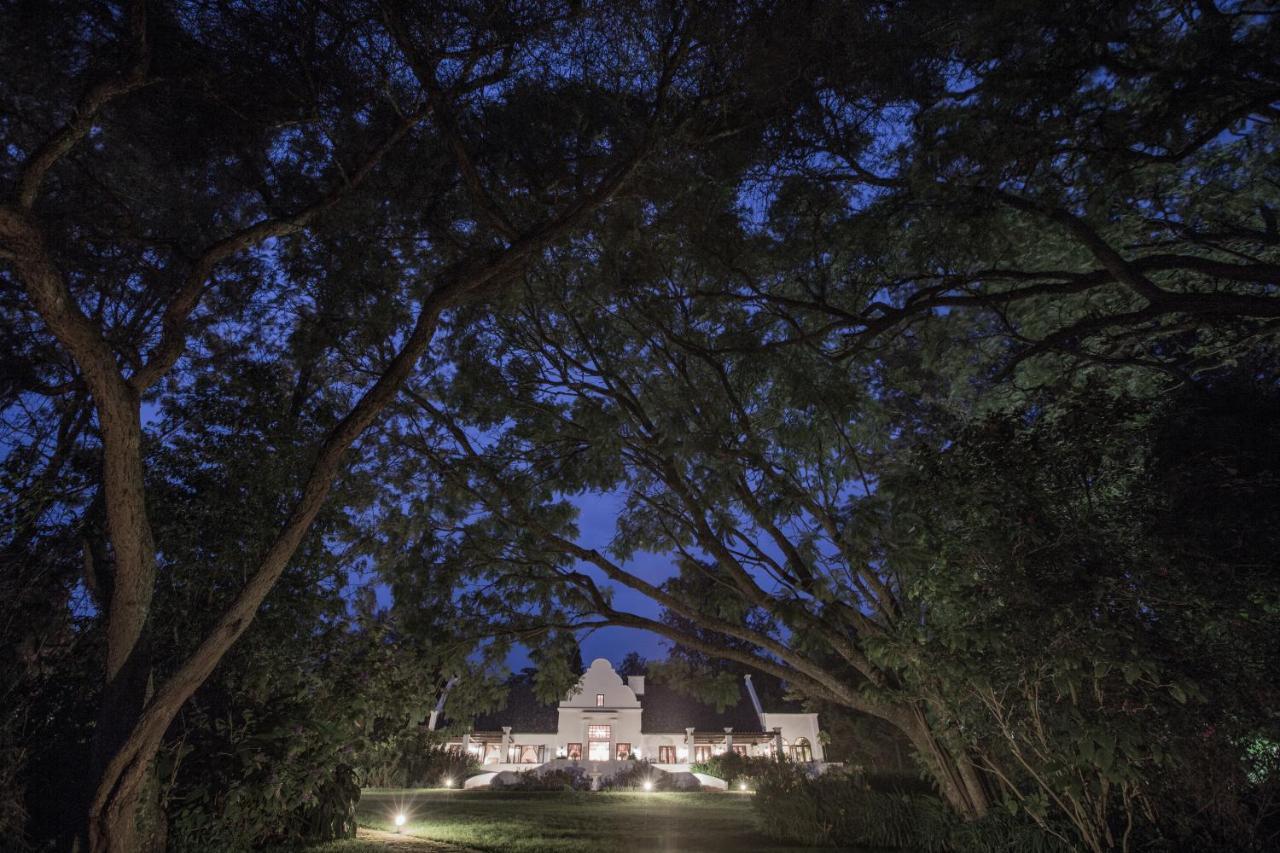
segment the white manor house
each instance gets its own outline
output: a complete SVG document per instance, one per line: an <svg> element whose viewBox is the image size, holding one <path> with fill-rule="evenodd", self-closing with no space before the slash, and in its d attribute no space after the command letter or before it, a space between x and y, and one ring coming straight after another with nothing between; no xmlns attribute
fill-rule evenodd
<svg viewBox="0 0 1280 853"><path fill-rule="evenodd" d="M539 703L528 688L513 687L504 710L475 719L471 730L448 745L476 756L486 771L529 770L559 758L586 763L644 759L669 772L688 771L689 765L729 751L751 756L768 756L779 751L794 761L823 762L817 714L797 711L765 711L747 674L741 684L738 702L722 711L658 684L646 685L644 676L620 677L608 660L594 659L574 690L557 705Z"/></svg>

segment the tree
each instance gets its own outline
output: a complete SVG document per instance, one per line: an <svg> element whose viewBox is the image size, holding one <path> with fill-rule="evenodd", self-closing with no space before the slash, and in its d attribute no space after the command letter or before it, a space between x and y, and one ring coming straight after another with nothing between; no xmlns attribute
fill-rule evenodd
<svg viewBox="0 0 1280 853"><path fill-rule="evenodd" d="M1268 518L1278 503L1274 369L1215 375L1197 387L1154 399L1113 392L1096 384L1069 395L1037 399L1024 410L954 426L948 447L923 444L897 457L877 492L887 553L914 598L928 603L928 620L886 654L930 661L911 676L932 683L1008 798L1067 843L1097 850L1132 847L1131 837L1196 838L1205 849L1261 849L1275 814L1258 795L1278 781L1273 770L1254 767L1250 745L1276 740L1271 679L1262 675L1280 658L1275 622L1280 590L1268 565L1275 542ZM1210 794L1203 779L1229 779Z"/></svg>
<svg viewBox="0 0 1280 853"><path fill-rule="evenodd" d="M141 784L170 722L249 624L318 516L351 448L378 418L427 349L444 315L462 300L494 291L606 204L675 127L673 81L688 59L687 15L637 8L626 30L610 26L610 8L478 6L437 10L390 3L331 8L306 2L162 9L138 0L123 14L71 3L59 16L14 6L7 14L5 51L15 70L3 83L6 196L0 208L0 252L7 291L19 289L47 333L29 373L16 379L23 395L71 395L100 441L102 497L110 564L93 566L106 626L105 689L95 738L97 787L88 810L91 850L137 850L133 817ZM183 664L153 685L149 625L160 553L148 508L145 415L157 397L215 370L224 351L251 340L266 344L293 368L297 398L304 405L321 380L342 389L345 399L326 412L302 480L279 496L292 508L222 613ZM610 44L607 53L576 53L578 39Z"/></svg>
<svg viewBox="0 0 1280 853"><path fill-rule="evenodd" d="M868 512L888 464L920 434L941 446L954 437L954 421L992 409L1024 410L1026 385L1062 389L1093 375L1151 397L1224 364L1274 351L1274 182L1268 181L1276 82L1265 57L1277 35L1271 22L1236 11L1134 3L1103 11L1082 4L1032 10L911 6L841 31L855 42L896 35L902 48L873 72L840 52L805 54L822 71L753 166L763 202L746 210L722 180L692 186L696 203L667 205L642 236L564 248L537 266L503 313L479 318L450 345L454 369L416 393L422 423L447 430L450 441L408 441L446 477L456 541L439 545L434 556L462 577L492 579L508 596L501 608L478 592L470 601L514 623L544 612L569 625L620 624L651 629L695 650L770 672L811 697L875 715L906 733L956 811L975 817L989 808L995 779L976 765L975 745L958 736L947 696L914 675L930 661L888 652L928 624L930 602L907 589ZM584 492L620 493L626 500L608 553L580 544L566 497ZM607 582L638 590L714 639L616 607ZM627 557L640 551L668 554L679 577L664 584L626 569ZM1185 77L1185 62L1205 72L1193 87ZM1054 118L1026 129L1028 115ZM487 514L470 524L464 506Z"/></svg>

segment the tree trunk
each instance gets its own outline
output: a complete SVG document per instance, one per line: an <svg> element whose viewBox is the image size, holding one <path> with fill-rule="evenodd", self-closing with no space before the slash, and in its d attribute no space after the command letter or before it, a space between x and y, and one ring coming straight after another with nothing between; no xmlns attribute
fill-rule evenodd
<svg viewBox="0 0 1280 853"><path fill-rule="evenodd" d="M140 718L144 705L151 693L150 630L147 622L134 651L115 678L108 681L100 703L91 751L91 771L95 792L106 784L110 763L129 739ZM153 847L138 831L139 800L135 791L132 800L114 803L108 815L96 815L91 807L87 808L90 849L94 851L112 849L140 851ZM104 838L120 839L117 848L105 846Z"/></svg>
<svg viewBox="0 0 1280 853"><path fill-rule="evenodd" d="M969 758L950 749L932 728L922 708L914 707L903 720L895 721L927 763L944 798L957 814L968 820L981 818L987 814L991 806L990 795Z"/></svg>

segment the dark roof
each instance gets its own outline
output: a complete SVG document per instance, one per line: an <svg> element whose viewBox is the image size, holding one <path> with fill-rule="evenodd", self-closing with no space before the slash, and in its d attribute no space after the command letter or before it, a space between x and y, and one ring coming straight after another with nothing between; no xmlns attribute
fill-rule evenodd
<svg viewBox="0 0 1280 853"><path fill-rule="evenodd" d="M474 722L473 731L499 731L504 726L510 726L514 732L531 733L556 733L558 728L558 703L544 703L536 698L531 685L520 683L510 684L505 706L495 711L478 716Z"/></svg>
<svg viewBox="0 0 1280 853"><path fill-rule="evenodd" d="M643 733L679 733L691 726L700 731L722 732L725 726L740 732L757 732L761 730L761 723L743 683L739 682L737 703L718 712L714 705L704 703L662 683L646 682L644 694L640 698L642 709L641 729Z"/></svg>

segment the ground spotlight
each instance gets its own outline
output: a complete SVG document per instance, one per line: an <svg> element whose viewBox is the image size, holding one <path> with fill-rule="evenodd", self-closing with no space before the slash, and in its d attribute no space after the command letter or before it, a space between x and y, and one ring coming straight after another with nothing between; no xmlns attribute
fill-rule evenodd
<svg viewBox="0 0 1280 853"><path fill-rule="evenodd" d="M745 782L741 782L739 786L740 790L744 792L748 790L748 784Z"/></svg>
<svg viewBox="0 0 1280 853"><path fill-rule="evenodd" d="M402 813L397 813L394 819L394 823L396 827L396 832L398 833L402 832L402 829L406 822L406 816Z"/></svg>
<svg viewBox="0 0 1280 853"><path fill-rule="evenodd" d="M653 789L653 785L652 781L646 780L643 784L643 789L646 791L650 791Z"/></svg>
<svg viewBox="0 0 1280 853"><path fill-rule="evenodd" d="M453 780L450 778L445 778L443 781L443 786L446 788L451 788L453 784Z"/></svg>

